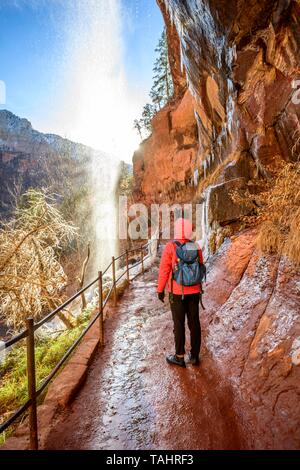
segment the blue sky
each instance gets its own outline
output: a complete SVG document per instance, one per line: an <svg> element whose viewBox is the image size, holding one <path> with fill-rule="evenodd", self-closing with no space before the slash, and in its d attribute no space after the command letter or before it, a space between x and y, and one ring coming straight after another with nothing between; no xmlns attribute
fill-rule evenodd
<svg viewBox="0 0 300 470"><path fill-rule="evenodd" d="M73 81L68 74L71 67L72 53L76 58L76 45L72 46L72 38L76 38L77 23L72 24L73 10L89 3L91 13L96 0L0 0L0 79L6 83L6 104L0 106L30 120L35 128L39 130L59 133L68 137L76 139L77 134L73 135L67 123L68 119L62 108L58 119L57 109L63 107L65 95L69 94L68 101L72 101L71 82ZM106 24L110 17L116 23L107 37L108 47L112 41L116 43L111 52L122 64L124 87L130 88L130 98L125 98L135 105L134 112L138 113L146 99L151 86L154 51L163 27L162 17L155 0L107 0L118 10L116 18L120 19L120 25L112 12L106 14ZM90 144L83 132L78 132L78 137ZM81 68L85 68L89 59L85 51L85 62ZM74 89L75 96L80 92L79 88ZM115 42L114 37L120 33L120 38ZM109 141L103 150L108 151ZM120 57L116 50L121 48ZM98 7L97 15L102 16ZM66 86L68 76L70 86ZM108 113L104 106L103 113ZM101 139L97 144L101 147ZM94 56L99 52L95 49ZM104 0L98 0L98 5Z"/></svg>

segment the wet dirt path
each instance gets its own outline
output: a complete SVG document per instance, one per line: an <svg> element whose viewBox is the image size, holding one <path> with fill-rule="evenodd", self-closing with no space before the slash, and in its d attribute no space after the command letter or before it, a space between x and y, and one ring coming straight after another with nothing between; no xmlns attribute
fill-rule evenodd
<svg viewBox="0 0 300 470"><path fill-rule="evenodd" d="M156 297L157 264L144 275L135 280L125 293L118 307L111 311L106 321L106 345L103 351L99 351L90 369L86 383L69 410L65 412L54 426L47 441L45 449L130 449L237 449L243 447L240 441L234 414L231 408L232 402L231 391L214 370L214 365L203 347L201 366L196 368L190 365L185 369L169 366L165 360L165 354L173 351L173 339L172 322L168 304L161 304Z"/></svg>

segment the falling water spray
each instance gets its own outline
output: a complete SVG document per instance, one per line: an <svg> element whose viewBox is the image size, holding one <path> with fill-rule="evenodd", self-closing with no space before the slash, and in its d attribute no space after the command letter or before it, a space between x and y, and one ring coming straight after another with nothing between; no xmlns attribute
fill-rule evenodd
<svg viewBox="0 0 300 470"><path fill-rule="evenodd" d="M87 144L96 149L102 149L93 153L93 159L90 170L90 180L93 195L91 203L93 211L93 226L95 230L96 242L93 255L95 268L101 269L109 262L111 257L117 250L117 216L115 195L120 161L129 159L137 145L137 139L132 128L132 123L136 113L135 102L127 82L123 65L122 21L120 0L68 0L68 20L66 64L65 64L67 80L63 116L63 121L68 123L68 136L73 140Z"/></svg>

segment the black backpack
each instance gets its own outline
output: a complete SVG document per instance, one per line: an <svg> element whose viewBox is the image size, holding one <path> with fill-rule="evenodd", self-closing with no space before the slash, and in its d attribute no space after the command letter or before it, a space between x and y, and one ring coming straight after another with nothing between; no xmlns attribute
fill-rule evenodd
<svg viewBox="0 0 300 470"><path fill-rule="evenodd" d="M175 280L177 284L182 285L182 298L184 298L184 291L183 287L186 286L201 285L204 280L206 280L206 266L202 263L200 263L198 249L197 245L193 241L188 241L181 244L180 242L175 240L177 261L174 267L172 272L171 285L171 294L173 294L173 280ZM201 298L201 304L204 309L203 304Z"/></svg>

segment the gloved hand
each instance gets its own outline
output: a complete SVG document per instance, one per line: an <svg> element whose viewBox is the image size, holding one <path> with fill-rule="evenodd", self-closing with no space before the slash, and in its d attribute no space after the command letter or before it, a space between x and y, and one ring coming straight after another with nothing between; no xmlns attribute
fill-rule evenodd
<svg viewBox="0 0 300 470"><path fill-rule="evenodd" d="M165 295L164 291L159 293L158 294L158 299L162 302L164 303L164 299Z"/></svg>

